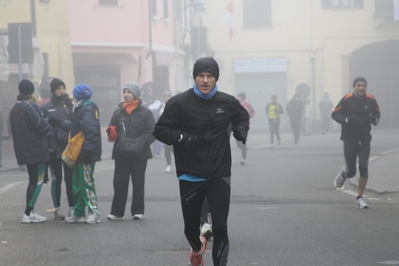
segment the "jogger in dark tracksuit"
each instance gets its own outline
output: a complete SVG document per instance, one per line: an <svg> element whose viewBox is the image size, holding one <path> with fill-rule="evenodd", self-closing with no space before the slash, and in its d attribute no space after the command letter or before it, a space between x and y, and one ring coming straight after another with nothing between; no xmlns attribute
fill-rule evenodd
<svg viewBox="0 0 399 266"><path fill-rule="evenodd" d="M154 137L168 145L173 145L174 149L177 176L179 181L182 211L184 220L184 233L192 249L189 255L189 265L203 265L202 257L207 245L206 237L200 235L200 225L202 205L205 197L207 198L212 218L212 228L214 240L212 251L213 263L218 266L226 266L229 250L229 242L227 230L227 220L229 211L230 199L231 153L229 137L227 130L231 122L233 135L236 139L245 143L249 126L249 113L234 96L218 91L217 81L219 77L219 68L217 62L212 57L205 57L197 60L193 69L193 77L195 81L193 88L172 97L166 104L165 109L155 126Z"/></svg>
<svg viewBox="0 0 399 266"><path fill-rule="evenodd" d="M371 95L366 93L367 85L367 80L363 77L356 77L353 82L354 92L348 94L343 97L334 110L331 115L333 119L342 125L341 139L344 143L344 149L345 165L342 169L341 173L336 177L335 182L336 187L340 188L344 185L346 178L353 178L356 174L356 161L359 156L359 170L360 174L358 190L358 195L356 199L356 206L360 208L369 208L362 197L368 180L368 164L370 152L370 144L372 137L370 133L371 129L371 124L377 125L380 118L380 111L376 99Z"/></svg>
<svg viewBox="0 0 399 266"><path fill-rule="evenodd" d="M37 104L34 94L34 86L31 81L24 79L19 84L18 88L20 93L17 97L17 101L10 113L10 120L11 132L13 139L16 158L19 165L27 165L29 177L29 182L26 195L26 207L22 219L22 223L33 223L44 222L47 218L40 215L33 210L37 199L40 193L43 182L45 165L49 158L46 141L46 133L49 131L50 127L46 121L41 110Z"/></svg>
<svg viewBox="0 0 399 266"><path fill-rule="evenodd" d="M155 139L152 134L155 123L154 117L151 111L147 107L143 106L140 98L141 92L139 85L133 82L128 82L123 88L124 102L120 103L114 112L107 130L109 141L114 143L112 157L115 161L114 177L113 181L114 195L112 202L111 211L107 218L112 221L120 219L124 216L126 203L128 194L129 180L131 177L133 188L131 211L134 220L140 220L144 218L145 174L148 159L152 158L152 153L150 147L151 143L153 143ZM138 151L126 152L120 151L121 141L121 136L125 135L133 139L138 140L140 147Z"/></svg>

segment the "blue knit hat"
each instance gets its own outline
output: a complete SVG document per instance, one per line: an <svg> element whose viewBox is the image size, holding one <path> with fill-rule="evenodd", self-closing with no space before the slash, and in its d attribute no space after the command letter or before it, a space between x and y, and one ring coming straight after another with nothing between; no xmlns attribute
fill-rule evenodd
<svg viewBox="0 0 399 266"><path fill-rule="evenodd" d="M91 98L93 91L88 85L84 84L79 84L75 86L73 90L73 95L75 99L79 101L81 100L85 100Z"/></svg>

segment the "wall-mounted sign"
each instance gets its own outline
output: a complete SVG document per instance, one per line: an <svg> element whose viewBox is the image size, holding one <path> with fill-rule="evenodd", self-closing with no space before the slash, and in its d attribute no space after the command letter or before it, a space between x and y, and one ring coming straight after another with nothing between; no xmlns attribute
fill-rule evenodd
<svg viewBox="0 0 399 266"><path fill-rule="evenodd" d="M287 58L251 58L249 59L234 59L234 73L255 73L276 72L287 72Z"/></svg>

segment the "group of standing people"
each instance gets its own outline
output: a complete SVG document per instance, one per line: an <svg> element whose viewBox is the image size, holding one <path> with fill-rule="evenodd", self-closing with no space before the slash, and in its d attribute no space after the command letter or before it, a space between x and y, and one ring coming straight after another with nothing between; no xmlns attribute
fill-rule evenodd
<svg viewBox="0 0 399 266"><path fill-rule="evenodd" d="M10 113L10 124L16 158L19 165L26 165L28 170L29 182L26 195L26 204L21 223L33 223L44 222L47 218L35 212L34 207L41 190L48 165L52 174L52 182L51 193L55 209L54 218L59 221L64 219L68 222L85 222L91 224L99 221L99 215L93 176L95 163L101 159L101 142L99 116L98 108L91 98L93 91L87 84L79 84L72 90L76 103L70 99L63 81L55 78L50 84L52 95L48 101L39 106L34 92L34 84L25 78L18 85L19 93L15 104ZM81 152L73 169L69 168L66 164L62 162L61 155L68 143L68 139L73 137L81 130L85 137ZM62 173L63 167L69 208L67 218L63 215L60 204ZM88 216L86 219L86 206L88 210Z"/></svg>

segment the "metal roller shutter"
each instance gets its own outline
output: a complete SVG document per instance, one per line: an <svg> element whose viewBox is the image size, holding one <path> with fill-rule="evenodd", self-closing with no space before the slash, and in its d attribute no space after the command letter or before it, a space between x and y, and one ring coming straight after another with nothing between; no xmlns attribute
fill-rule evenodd
<svg viewBox="0 0 399 266"><path fill-rule="evenodd" d="M264 132L266 129L267 133L269 130L267 118L265 111L266 104L270 101L271 95L277 95L277 99L281 104L285 113L285 109L287 102L287 88L286 73L242 73L238 74L235 74L235 95L241 91L246 93L246 101L250 103L256 111L255 115L251 120L251 130L255 130ZM281 131L288 129L288 119L285 115L281 115Z"/></svg>

